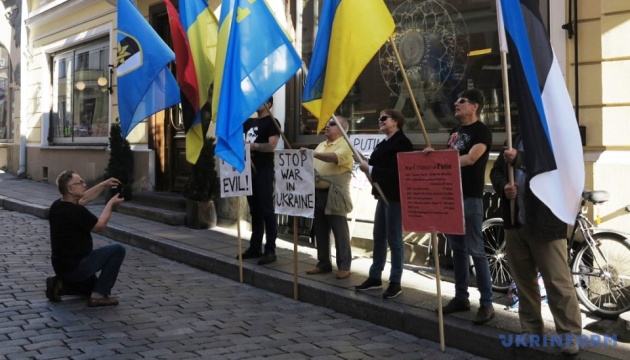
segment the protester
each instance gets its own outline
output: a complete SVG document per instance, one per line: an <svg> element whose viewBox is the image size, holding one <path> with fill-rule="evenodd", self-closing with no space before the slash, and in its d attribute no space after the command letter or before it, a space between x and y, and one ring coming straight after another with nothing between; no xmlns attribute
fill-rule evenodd
<svg viewBox="0 0 630 360"><path fill-rule="evenodd" d="M101 194L103 190L120 185L120 181L114 178L110 178L87 190L85 181L75 171L67 170L59 175L56 182L62 197L51 205L49 215L52 254L51 259L56 276L47 280L47 287L46 294L49 300L56 302L61 301L60 297L64 283L77 283L84 282L100 271L100 275L95 280L88 303L90 307L111 306L118 305L118 300L110 295L126 253L125 248L119 244L105 246L94 250L91 232L98 232L105 229L110 218L114 207L125 200L122 196L115 195L106 204L100 217L96 217L85 206Z"/></svg>
<svg viewBox="0 0 630 360"><path fill-rule="evenodd" d="M246 141L250 146L252 166L252 195L247 197L250 211L252 226L252 232L248 249L242 253L242 259L259 258L258 264L262 265L272 263L276 261L277 220L274 211L273 197L274 189L274 153L280 137L279 123L272 117L269 110L273 105L273 97L271 97L257 109L258 118L250 118L243 125ZM266 241L263 254L262 241L266 233Z"/></svg>
<svg viewBox="0 0 630 360"><path fill-rule="evenodd" d="M507 257L511 274L518 288L519 304L519 318L523 332L540 336L544 335L544 323L541 310L541 295L538 280L538 271L541 273L547 296L547 301L555 323L557 333L561 335L563 339L579 337L582 329L580 309L567 261L567 245L566 241L567 225L556 217L532 192L529 185L530 180L525 167L525 158L528 156L520 135L515 135L513 142L514 148L504 149L495 162L490 173L490 179L495 190L501 197L502 216L504 222ZM561 349L564 354L575 355L580 351L576 341L565 341ZM508 163L514 167L514 183L510 185L508 173ZM514 214L511 210L510 202L514 202Z"/></svg>
<svg viewBox="0 0 630 360"><path fill-rule="evenodd" d="M369 271L369 277L361 284L354 287L358 291L382 288L381 275L387 259L387 245L391 252L391 268L388 287L383 294L384 298L389 299L394 298L402 293L401 283L404 255L402 236L402 223L397 154L401 152L408 152L413 150L413 146L410 140L404 135L403 130L405 119L402 113L396 110L386 109L381 112L378 122L379 130L386 135L386 139L377 145L371 155L369 162L362 161L359 168L366 174L373 184L372 193L377 200L374 219L373 236L373 261ZM379 187L383 194L378 192Z"/></svg>
<svg viewBox="0 0 630 360"><path fill-rule="evenodd" d="M485 253L484 242L481 229L483 218L483 197L485 170L492 142L492 131L479 119L484 103L484 97L482 92L476 89L470 89L461 93L459 98L454 102L455 116L461 123L450 132L447 148L457 150L459 154L465 222L465 235L457 235L447 234L447 238L453 253L453 262L455 281L455 296L448 304L443 307L443 314L448 314L470 310L468 287L470 267L468 256L472 257L475 268L477 284L480 294L480 307L473 322L477 324L486 323L494 317L492 286L488 260ZM424 151L433 151L430 147Z"/></svg>
<svg viewBox="0 0 630 360"><path fill-rule="evenodd" d="M313 154L316 180L315 187L315 204L314 227L318 262L315 267L306 272L310 275L332 272L332 267L330 247L330 235L331 229L334 236L336 253L337 279L344 279L350 276L350 271L352 259L349 229L347 221L347 214L352 211L352 202L350 196L350 183L352 175L353 161L353 153L343 135L339 125L347 132L348 126L347 120L340 116L336 116L338 123L331 119L326 125L324 130L326 139L317 146ZM306 152L306 148L301 148L302 152Z"/></svg>

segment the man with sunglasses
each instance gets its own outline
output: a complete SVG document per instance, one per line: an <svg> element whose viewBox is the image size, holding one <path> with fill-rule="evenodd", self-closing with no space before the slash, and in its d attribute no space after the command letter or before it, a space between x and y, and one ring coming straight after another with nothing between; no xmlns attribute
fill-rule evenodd
<svg viewBox="0 0 630 360"><path fill-rule="evenodd" d="M118 179L110 178L87 190L85 181L75 171L67 170L59 175L56 182L62 198L55 201L50 207L49 216L52 255L51 260L56 276L47 279L46 297L53 302L61 301L60 297L63 293L64 285L83 283L93 281L93 285L87 292L91 294L87 306L94 307L118 305L118 300L110 296L111 290L115 283L126 252L125 248L119 244L110 245L94 250L91 232L98 232L104 230L111 217L114 207L124 201L122 195L114 196L108 201L99 218L84 207L99 196L102 191L121 184ZM94 276L100 270L100 276Z"/></svg>
<svg viewBox="0 0 630 360"><path fill-rule="evenodd" d="M352 260L349 229L347 221L347 214L352 211L352 203L350 195L350 183L352 175L353 162L353 153L343 136L340 126L347 132L348 126L347 120L340 116L336 116L336 121L332 118L327 124L324 131L326 139L317 146L313 153L316 178L314 229L317 249L318 264L306 273L310 275L328 273L332 271L330 244L330 231L334 236L336 253L337 279L344 279L350 277L350 268ZM301 148L302 152L306 152L306 148Z"/></svg>
<svg viewBox="0 0 630 360"><path fill-rule="evenodd" d="M470 89L461 93L459 99L454 103L455 111L454 115L461 123L451 131L446 148L458 150L461 170L462 191L464 204L465 227L465 235L447 235L448 242L453 251L453 262L455 281L455 297L448 304L443 307L443 313L448 314L470 310L468 286L470 268L469 257L472 257L475 268L477 284L480 295L480 307L473 323L478 324L486 323L494 317L492 286L488 261L485 253L483 236L481 230L483 218L483 197L485 170L489 155L492 139L492 131L479 119L484 103L484 96L482 92L476 89Z"/></svg>

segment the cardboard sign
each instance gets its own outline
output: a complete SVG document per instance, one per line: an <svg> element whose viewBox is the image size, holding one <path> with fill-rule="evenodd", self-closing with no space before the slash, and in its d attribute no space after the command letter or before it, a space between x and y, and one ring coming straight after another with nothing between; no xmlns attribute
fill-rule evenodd
<svg viewBox="0 0 630 360"><path fill-rule="evenodd" d="M419 152L398 153L398 163L400 183L403 231L429 232L438 232L450 234L465 234L459 155L456 150L445 150L427 153Z"/></svg>
<svg viewBox="0 0 630 360"><path fill-rule="evenodd" d="M298 150L275 150L274 155L275 187L275 213L278 214L314 218L315 196L315 187L313 154L313 150L307 150L304 154Z"/></svg>
<svg viewBox="0 0 630 360"><path fill-rule="evenodd" d="M242 173L238 172L234 167L219 157L220 165L220 184L221 198L240 196L247 196L252 195L251 161L251 155L249 149L250 144L245 144L245 165Z"/></svg>
<svg viewBox="0 0 630 360"><path fill-rule="evenodd" d="M382 134L374 134L370 135L350 135L350 141L355 149L364 156L369 159L376 145L385 140L385 136ZM351 182L351 188L367 189L371 189L371 185L364 173L359 168L359 163L354 161L353 168L353 176Z"/></svg>

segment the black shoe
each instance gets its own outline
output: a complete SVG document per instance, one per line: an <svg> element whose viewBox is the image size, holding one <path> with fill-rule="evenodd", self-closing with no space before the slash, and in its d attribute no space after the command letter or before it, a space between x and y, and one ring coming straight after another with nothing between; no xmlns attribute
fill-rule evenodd
<svg viewBox="0 0 630 360"><path fill-rule="evenodd" d="M263 255L262 256L258 261L257 264L260 265L264 265L275 262L277 259L276 255L273 253L267 253Z"/></svg>
<svg viewBox="0 0 630 360"><path fill-rule="evenodd" d="M56 276L52 277L48 277L46 280L46 296L50 301L55 302L60 302L61 300L60 295L62 287L62 282L60 278Z"/></svg>
<svg viewBox="0 0 630 360"><path fill-rule="evenodd" d="M255 250L251 249L248 249L242 253L242 259L244 259L259 258L263 256L262 252ZM237 261L239 258L238 254L236 257Z"/></svg>
<svg viewBox="0 0 630 360"><path fill-rule="evenodd" d="M390 282L390 283L387 289L383 294L383 298L388 299L392 299L396 297L402 293L402 289L400 283L396 282Z"/></svg>
<svg viewBox="0 0 630 360"><path fill-rule="evenodd" d="M373 279L374 278L369 278L362 283L362 284L355 286L355 290L360 291L370 290L375 289L380 289L382 288L382 284L381 280Z"/></svg>
<svg viewBox="0 0 630 360"><path fill-rule="evenodd" d="M454 298L445 306L443 306L442 311L444 315L451 314L451 313L469 311L470 309L470 303L468 299L464 299ZM436 311L437 313L437 308Z"/></svg>
<svg viewBox="0 0 630 360"><path fill-rule="evenodd" d="M473 321L474 324L483 324L489 321L494 317L495 313L494 309L492 305L481 305L476 316L476 317Z"/></svg>

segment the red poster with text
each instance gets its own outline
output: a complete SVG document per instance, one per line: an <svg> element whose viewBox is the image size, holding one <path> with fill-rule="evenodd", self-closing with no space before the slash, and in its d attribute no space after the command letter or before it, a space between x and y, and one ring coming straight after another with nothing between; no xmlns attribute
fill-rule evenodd
<svg viewBox="0 0 630 360"><path fill-rule="evenodd" d="M421 152L398 153L398 162L401 196L402 224L404 231L429 232L438 232L450 234L464 234L465 230L459 156L457 150L444 150L425 153Z"/></svg>

